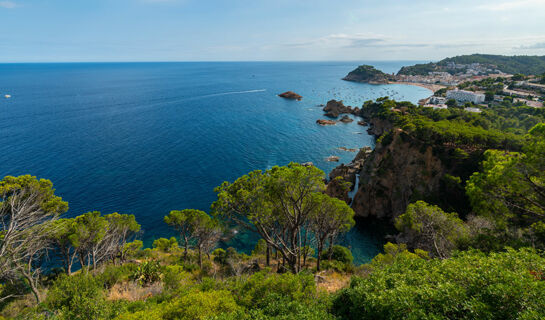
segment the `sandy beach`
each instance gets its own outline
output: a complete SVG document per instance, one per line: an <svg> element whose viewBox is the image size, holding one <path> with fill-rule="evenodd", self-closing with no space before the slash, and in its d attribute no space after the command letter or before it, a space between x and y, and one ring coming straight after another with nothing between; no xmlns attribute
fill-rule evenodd
<svg viewBox="0 0 545 320"><path fill-rule="evenodd" d="M435 92L440 89L445 88L446 88L446 86L437 84L418 83L414 82L408 82L392 81L394 82L389 82L389 84L400 84L417 86L425 88L433 91L434 92Z"/></svg>

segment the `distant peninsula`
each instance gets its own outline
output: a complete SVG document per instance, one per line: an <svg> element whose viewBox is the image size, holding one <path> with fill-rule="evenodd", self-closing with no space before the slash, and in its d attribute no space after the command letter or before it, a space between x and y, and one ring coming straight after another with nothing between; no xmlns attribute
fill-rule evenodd
<svg viewBox="0 0 545 320"><path fill-rule="evenodd" d="M391 81L395 81L395 76L383 72L369 65L361 65L349 73L342 80L350 81L366 83L377 84L386 84Z"/></svg>

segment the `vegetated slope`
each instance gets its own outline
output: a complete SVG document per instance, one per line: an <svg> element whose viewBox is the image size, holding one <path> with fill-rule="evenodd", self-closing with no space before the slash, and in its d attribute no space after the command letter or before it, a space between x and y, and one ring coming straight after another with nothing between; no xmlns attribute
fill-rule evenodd
<svg viewBox="0 0 545 320"><path fill-rule="evenodd" d="M417 64L413 66L408 66L401 68L397 75L427 75L428 72L441 71L453 73L457 70L453 70L448 67L449 63L462 64L468 64L477 63L489 66L499 70L505 73L514 74L520 73L528 75L533 74L541 74L545 73L545 56L509 56L497 55L474 54L470 55L465 55L447 58L435 63L431 62L426 64Z"/></svg>

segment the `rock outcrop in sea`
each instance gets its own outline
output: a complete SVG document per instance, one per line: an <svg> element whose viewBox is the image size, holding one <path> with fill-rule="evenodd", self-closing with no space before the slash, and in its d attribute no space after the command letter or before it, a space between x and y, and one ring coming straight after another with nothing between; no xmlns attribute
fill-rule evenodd
<svg viewBox="0 0 545 320"><path fill-rule="evenodd" d="M346 115L344 116L339 120L344 123L349 123L355 121L347 115Z"/></svg>
<svg viewBox="0 0 545 320"><path fill-rule="evenodd" d="M329 100L323 110L323 111L327 113L325 115L332 118L336 118L341 114L352 114L357 115L355 114L359 113L360 109L356 107L354 109L350 106L346 106L344 105L342 100L336 101L338 100Z"/></svg>
<svg viewBox="0 0 545 320"><path fill-rule="evenodd" d="M323 126L330 125L334 125L338 122L331 120L327 120L319 119L315 122L318 124Z"/></svg>
<svg viewBox="0 0 545 320"><path fill-rule="evenodd" d="M302 98L302 96L292 91L287 91L285 92L277 95L283 98L300 101Z"/></svg>

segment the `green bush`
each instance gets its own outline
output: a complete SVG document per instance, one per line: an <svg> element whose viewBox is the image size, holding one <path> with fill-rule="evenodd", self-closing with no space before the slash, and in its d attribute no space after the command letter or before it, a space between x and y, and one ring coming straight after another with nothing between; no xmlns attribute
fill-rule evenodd
<svg viewBox="0 0 545 320"><path fill-rule="evenodd" d="M270 274L264 271L251 275L246 281L234 284L235 288L233 290L239 304L248 308L259 308L267 305L267 300L269 295L276 295L286 297L291 301L297 301L305 303L313 302L316 297L316 289L313 275L309 273L291 274L292 273L278 274Z"/></svg>
<svg viewBox="0 0 545 320"><path fill-rule="evenodd" d="M154 240L152 245L154 249L165 252L169 252L178 247L178 243L176 238L175 237L171 237L170 239L163 238L159 238L155 240Z"/></svg>
<svg viewBox="0 0 545 320"><path fill-rule="evenodd" d="M133 275L137 268L137 265L131 263L127 263L120 266L110 265L106 266L102 272L96 278L99 283L102 283L105 288L111 288L117 283L125 281L131 278L131 275Z"/></svg>
<svg viewBox="0 0 545 320"><path fill-rule="evenodd" d="M322 257L324 260L329 258L330 254L332 260L335 260L345 264L352 264L353 260L353 256L351 252L348 248L339 245L336 245L332 246L331 251L329 249L325 251L322 255Z"/></svg>
<svg viewBox="0 0 545 320"><path fill-rule="evenodd" d="M168 291L176 291L192 283L191 276L188 272L186 272L182 266L174 265L166 266L163 273L163 279L164 288Z"/></svg>
<svg viewBox="0 0 545 320"><path fill-rule="evenodd" d="M58 278L49 290L45 305L57 313L61 319L79 320L96 319L104 317L108 312L104 295L101 283L91 275L84 272L73 276L62 275Z"/></svg>
<svg viewBox="0 0 545 320"><path fill-rule="evenodd" d="M429 260L401 255L390 264L376 269L366 278L354 278L349 288L343 290L334 297L332 309L333 314L344 319L529 319L543 319L545 315L545 259L532 250L524 249L517 251L510 249L506 252L486 254L475 250L459 253L448 259L433 259Z"/></svg>
<svg viewBox="0 0 545 320"><path fill-rule="evenodd" d="M167 306L162 319L171 320L190 320L209 319L212 317L225 313L232 313L242 309L236 304L235 300L230 292L225 290L219 290L217 291L208 291L204 292L198 291L192 292L184 296Z"/></svg>

